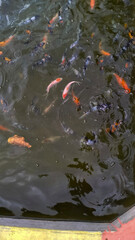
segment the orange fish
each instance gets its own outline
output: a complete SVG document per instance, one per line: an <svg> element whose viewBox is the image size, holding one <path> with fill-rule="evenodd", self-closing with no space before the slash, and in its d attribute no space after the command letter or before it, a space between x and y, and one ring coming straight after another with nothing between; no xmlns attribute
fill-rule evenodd
<svg viewBox="0 0 135 240"><path fill-rule="evenodd" d="M0 42L0 47L3 47L7 45L15 36L14 34L13 36L11 36L7 39L4 41Z"/></svg>
<svg viewBox="0 0 135 240"><path fill-rule="evenodd" d="M80 106L80 103L79 98L76 97L72 89L72 99L74 103L78 106Z"/></svg>
<svg viewBox="0 0 135 240"><path fill-rule="evenodd" d="M121 121L117 122L114 122L113 126L112 124L111 127L106 129L106 132L110 133L110 134L115 132L121 124L123 122Z"/></svg>
<svg viewBox="0 0 135 240"><path fill-rule="evenodd" d="M44 45L42 46L44 50L45 48L47 43L48 37L48 35L47 32L44 36L42 42L40 43Z"/></svg>
<svg viewBox="0 0 135 240"><path fill-rule="evenodd" d="M26 143L24 137L20 137L20 136L15 135L12 137L8 138L8 143L15 145L21 146L24 147L31 148L32 147L27 141Z"/></svg>
<svg viewBox="0 0 135 240"><path fill-rule="evenodd" d="M7 58L9 57L4 57L5 61L10 62L11 62L11 59Z"/></svg>
<svg viewBox="0 0 135 240"><path fill-rule="evenodd" d="M13 132L11 130L1 125L0 126L0 130L4 131Z"/></svg>
<svg viewBox="0 0 135 240"><path fill-rule="evenodd" d="M125 89L125 93L130 93L131 91L124 79L120 77L120 76L115 73L112 74L116 77L116 79L117 81L121 87Z"/></svg>
<svg viewBox="0 0 135 240"><path fill-rule="evenodd" d="M2 53L4 52L0 51L0 55L4 54Z"/></svg>
<svg viewBox="0 0 135 240"><path fill-rule="evenodd" d="M90 4L91 10L93 10L95 6L95 0L90 0Z"/></svg>
<svg viewBox="0 0 135 240"><path fill-rule="evenodd" d="M52 24L57 20L59 16L57 12L56 15L48 22L51 24Z"/></svg>
<svg viewBox="0 0 135 240"><path fill-rule="evenodd" d="M125 68L128 68L129 66L128 62L126 63L125 64Z"/></svg>
<svg viewBox="0 0 135 240"><path fill-rule="evenodd" d="M95 34L94 32L92 33L91 34L91 38L93 38Z"/></svg>
<svg viewBox="0 0 135 240"><path fill-rule="evenodd" d="M130 39L133 39L133 33L131 29L128 34Z"/></svg>
<svg viewBox="0 0 135 240"><path fill-rule="evenodd" d="M31 33L31 31L30 30L26 30L26 33L30 35Z"/></svg>
<svg viewBox="0 0 135 240"><path fill-rule="evenodd" d="M112 55L110 53L103 50L101 45L102 45L101 41L100 40L99 46L99 50L102 55L108 56Z"/></svg>

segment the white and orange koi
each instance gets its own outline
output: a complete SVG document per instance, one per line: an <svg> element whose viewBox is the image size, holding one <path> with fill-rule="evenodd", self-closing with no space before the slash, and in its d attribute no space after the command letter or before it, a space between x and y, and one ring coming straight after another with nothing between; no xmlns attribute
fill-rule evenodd
<svg viewBox="0 0 135 240"><path fill-rule="evenodd" d="M54 80L48 85L48 86L46 90L47 92L48 94L50 90L50 88L51 88L55 85L62 81L62 78L58 78Z"/></svg>
<svg viewBox="0 0 135 240"><path fill-rule="evenodd" d="M80 82L76 81L70 81L72 82L68 83L64 89L62 96L63 99L65 99L68 94L68 93L70 89L71 85L75 83L80 84Z"/></svg>

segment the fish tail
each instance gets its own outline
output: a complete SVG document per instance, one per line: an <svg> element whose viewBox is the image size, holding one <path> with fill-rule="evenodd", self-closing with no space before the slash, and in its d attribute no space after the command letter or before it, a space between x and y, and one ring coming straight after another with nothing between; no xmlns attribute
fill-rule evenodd
<svg viewBox="0 0 135 240"><path fill-rule="evenodd" d="M45 101L46 100L48 96L48 92L43 95L45 97Z"/></svg>

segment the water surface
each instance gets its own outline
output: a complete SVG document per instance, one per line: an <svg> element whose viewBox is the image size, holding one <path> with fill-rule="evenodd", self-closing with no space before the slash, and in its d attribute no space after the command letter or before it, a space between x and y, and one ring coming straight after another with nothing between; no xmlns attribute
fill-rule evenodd
<svg viewBox="0 0 135 240"><path fill-rule="evenodd" d="M134 33L135 18L134 20L135 4L133 0L96 0L95 8L91 11L89 1L76 0L68 1L36 0L26 1L22 0L16 1L0 0L0 42L15 34L15 38L6 46L0 49L4 53L0 57L0 97L4 102L0 107L0 124L8 128L14 132L0 132L0 143L1 147L0 162L0 216L7 216L55 219L101 221L108 221L119 216L134 204L135 190L134 186L135 178L135 165L134 161L135 149L135 127L134 123L135 117L134 112L135 94L135 71L134 66L135 46L132 42L125 51L121 51L130 40L128 33L131 29ZM80 101L82 107L79 112L72 98L71 90L64 102L62 98L63 88L71 81L79 81L81 84L73 84L73 91ZM7 139L15 134L22 136L33 146L29 149L8 144ZM116 82L113 72L124 78L131 90L131 94L125 94L124 89ZM60 9L62 21L57 20L52 29L52 33L48 32L48 23ZM112 135L105 131L116 121L123 121L120 126ZM46 89L50 82L59 77L64 79L55 87L51 88L47 96ZM42 40L46 32L49 36L45 49L41 47L34 49ZM103 49L112 55L103 57L99 49L99 41L101 41ZM44 58L46 53L50 56L50 61L41 65L36 64ZM85 61L89 55L91 59L84 76L83 73ZM61 66L62 57L65 53L66 59L65 67ZM11 63L6 62L3 57L11 58ZM43 111L52 104L51 108L47 113ZM97 106L104 106L110 106L104 109L98 109ZM39 16L33 21L28 21L34 16ZM31 36L27 35L26 30L31 30ZM77 45L70 47L75 41L79 41ZM124 67L127 62L129 67Z"/></svg>

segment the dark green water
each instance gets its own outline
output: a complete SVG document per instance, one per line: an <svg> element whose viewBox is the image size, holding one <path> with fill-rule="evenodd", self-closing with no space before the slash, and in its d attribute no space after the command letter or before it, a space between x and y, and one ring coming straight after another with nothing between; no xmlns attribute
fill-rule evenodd
<svg viewBox="0 0 135 240"><path fill-rule="evenodd" d="M0 49L4 53L0 57L0 97L4 102L0 107L0 124L12 130L12 133L0 131L0 216L7 216L74 220L107 221L117 217L134 204L135 200L135 108L135 70L134 66L135 50L135 45L131 42L125 51L121 50L129 41L129 30L135 31L135 4L134 0L96 0L95 8L91 11L89 1L85 0L59 1L50 0L30 1L21 0L17 1L0 0L0 42L15 34L15 38L6 46ZM70 91L65 102L62 98L63 88L71 81L79 81L81 85L73 84L74 94L79 97L82 108L78 112ZM8 144L7 139L15 134L22 136L33 146L29 149ZM131 90L131 94L125 94L123 88L118 85L113 72L124 78ZM52 34L48 32L48 21L52 19L60 9L63 22L57 20L53 27ZM59 76L64 79L55 87L51 88L49 94L45 97L47 85ZM123 124L112 134L107 133L105 129L111 126L116 120L121 120ZM45 33L48 34L48 41L45 48L34 49L42 40ZM35 64L43 58L45 54L51 55L51 60L42 65ZM110 52L112 56L102 56L99 50L99 41L102 41L103 50ZM83 76L84 62L89 55L91 58L90 63L87 67L85 76ZM64 53L66 53L66 67L61 68L61 60ZM25 24L26 19L38 15L37 19ZM47 113L43 114L44 110L52 103L55 104ZM96 108L102 105L111 107L105 110ZM78 39L78 43L74 48L69 47ZM11 58L11 63L6 62L3 57ZM72 55L77 58L69 65ZM28 28L31 32L31 37L25 32ZM79 70L79 77L74 73ZM126 22L128 28L123 27ZM128 61L128 68L124 67ZM86 111L90 114L83 115ZM94 33L93 38L90 36ZM103 63L99 62L103 59Z"/></svg>

